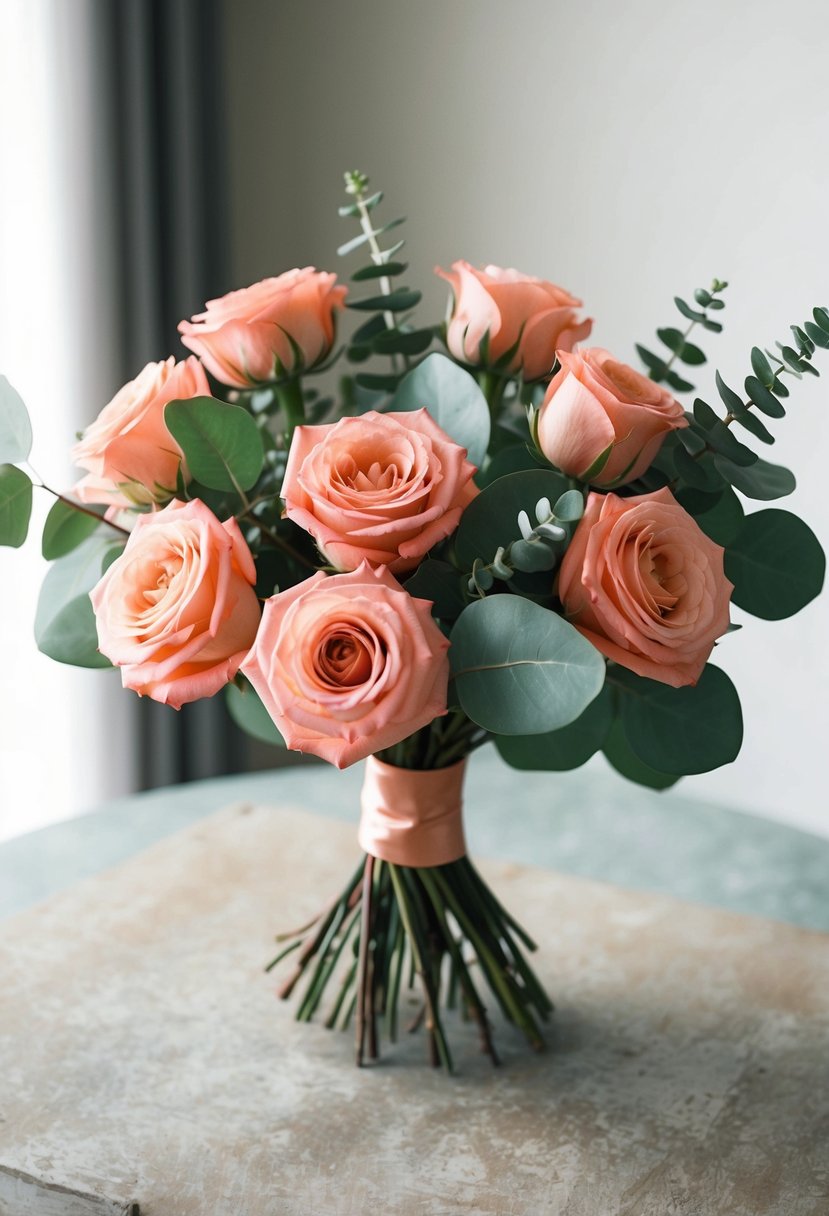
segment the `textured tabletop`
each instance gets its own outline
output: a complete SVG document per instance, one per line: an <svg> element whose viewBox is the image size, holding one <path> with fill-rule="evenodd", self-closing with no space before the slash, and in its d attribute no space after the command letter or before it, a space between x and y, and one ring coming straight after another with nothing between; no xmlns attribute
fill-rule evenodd
<svg viewBox="0 0 829 1216"><path fill-rule="evenodd" d="M592 1216L825 1216L829 1208L829 936L794 927L508 863L483 867L498 893L543 944L536 966L558 1004L547 1052L539 1058L493 1014L503 1066L496 1070L479 1054L472 1027L448 1018L459 1076L447 1077L425 1067L423 1038L409 1035L370 1069L354 1069L352 1036L296 1024L262 971L275 930L299 923L338 887L357 857L352 827L286 808L229 808L0 926L0 1213L4 1216L363 1216L367 1213Z"/></svg>

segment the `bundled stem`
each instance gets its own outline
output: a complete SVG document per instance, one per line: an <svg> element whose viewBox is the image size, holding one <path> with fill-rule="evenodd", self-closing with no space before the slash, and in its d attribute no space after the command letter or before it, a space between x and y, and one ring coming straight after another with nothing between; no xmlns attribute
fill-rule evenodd
<svg viewBox="0 0 829 1216"><path fill-rule="evenodd" d="M460 993L463 1016L477 1023L482 1051L495 1063L499 1063L486 1006L472 975L475 966L504 1014L538 1051L543 1045L539 1023L547 1020L553 1007L521 949L535 950L535 944L511 918L466 857L438 867L418 868L401 866L366 856L342 893L315 921L295 933L269 966L273 967L289 954L300 951L291 973L277 992L282 999L289 997L302 977L309 976L297 1009L298 1020L312 1019L339 964L343 962L341 978L324 1025L346 1029L356 1013L356 1064L378 1058L380 1025L391 1042L397 1040L400 989L407 971L419 981L424 1004L412 1028L425 1024L430 1063L453 1072L453 1061L441 1014L441 1003L452 1009Z"/></svg>

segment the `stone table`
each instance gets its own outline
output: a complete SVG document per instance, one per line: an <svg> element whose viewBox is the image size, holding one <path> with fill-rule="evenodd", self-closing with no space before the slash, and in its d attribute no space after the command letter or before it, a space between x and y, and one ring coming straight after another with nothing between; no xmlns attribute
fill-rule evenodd
<svg viewBox="0 0 829 1216"><path fill-rule="evenodd" d="M275 930L298 923L337 889L357 859L353 828L290 808L243 805L225 809L0 925L0 1214L9 1216L363 1216L368 1213L591 1216L827 1216L829 1200L829 935L507 862L481 866L498 893L543 945L536 967L558 1003L546 1053L537 1057L492 1013L503 1065L497 1070L478 1052L475 1030L446 1015L459 1075L449 1077L426 1068L422 1036L406 1036L373 1067L354 1069L352 1036L292 1022L290 1006L274 1001L272 977L262 974Z"/></svg>

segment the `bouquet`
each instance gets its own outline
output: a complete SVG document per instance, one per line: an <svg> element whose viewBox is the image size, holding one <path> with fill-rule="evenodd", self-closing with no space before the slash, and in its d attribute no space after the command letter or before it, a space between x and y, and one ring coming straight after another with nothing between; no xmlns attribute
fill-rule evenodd
<svg viewBox="0 0 829 1216"><path fill-rule="evenodd" d="M674 301L682 321L658 330L659 348L636 347L643 371L589 342L593 323L564 288L513 270L457 263L439 273L450 287L446 322L422 326L412 318L421 295L404 285L398 220L378 222L381 195L357 172L347 174L343 217L359 229L337 252L369 255L346 289L331 272L297 268L215 300L178 330L189 357L149 364L106 405L72 450L83 475L67 493L50 490L28 464L33 435L24 403L5 379L0 385L0 543L18 547L27 536L34 484L55 496L43 530L42 551L50 562L34 624L40 649L62 663L120 668L124 687L174 707L224 691L232 717L253 734L343 767L365 759L359 866L342 891L312 924L281 938L282 997L300 988L297 1016L307 1021L322 1009L327 1027L356 1025L357 1062L377 1055L381 1027L395 1039L401 986L418 984L431 1060L452 1069L442 1004L476 1020L483 1050L496 1062L490 1002L538 1048L552 1005L527 960L534 946L466 857L461 808L464 765L472 751L490 741L516 770L576 768L599 750L624 777L657 790L736 759L743 725L737 691L710 655L732 630L730 603L766 620L795 614L821 590L825 560L814 534L796 515L772 506L746 513L745 500L774 501L795 488L791 472L760 457L746 439L770 446L795 380L817 373L813 357L829 345L829 311L820 307L775 350L751 349L744 384L730 387L717 373L707 401L687 378L707 362L698 337L721 332L725 281ZM346 309L360 320L339 347L335 334Z"/></svg>

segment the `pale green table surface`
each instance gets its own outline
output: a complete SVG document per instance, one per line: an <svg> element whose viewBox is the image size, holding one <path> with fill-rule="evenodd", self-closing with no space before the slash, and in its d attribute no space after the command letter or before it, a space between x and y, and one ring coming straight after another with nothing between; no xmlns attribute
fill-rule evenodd
<svg viewBox="0 0 829 1216"><path fill-rule="evenodd" d="M663 892L680 898L786 921L808 928L829 931L829 841L767 820L694 799L692 781L664 793L651 793L621 779L598 759L577 772L558 774L518 773L504 765L490 748L471 758L466 785L466 828L471 854L529 863L641 890ZM362 764L343 772L316 765L186 784L116 800L77 818L16 838L0 847L0 916L8 915L124 859L165 836L230 803L287 804L341 820L357 821Z"/></svg>

